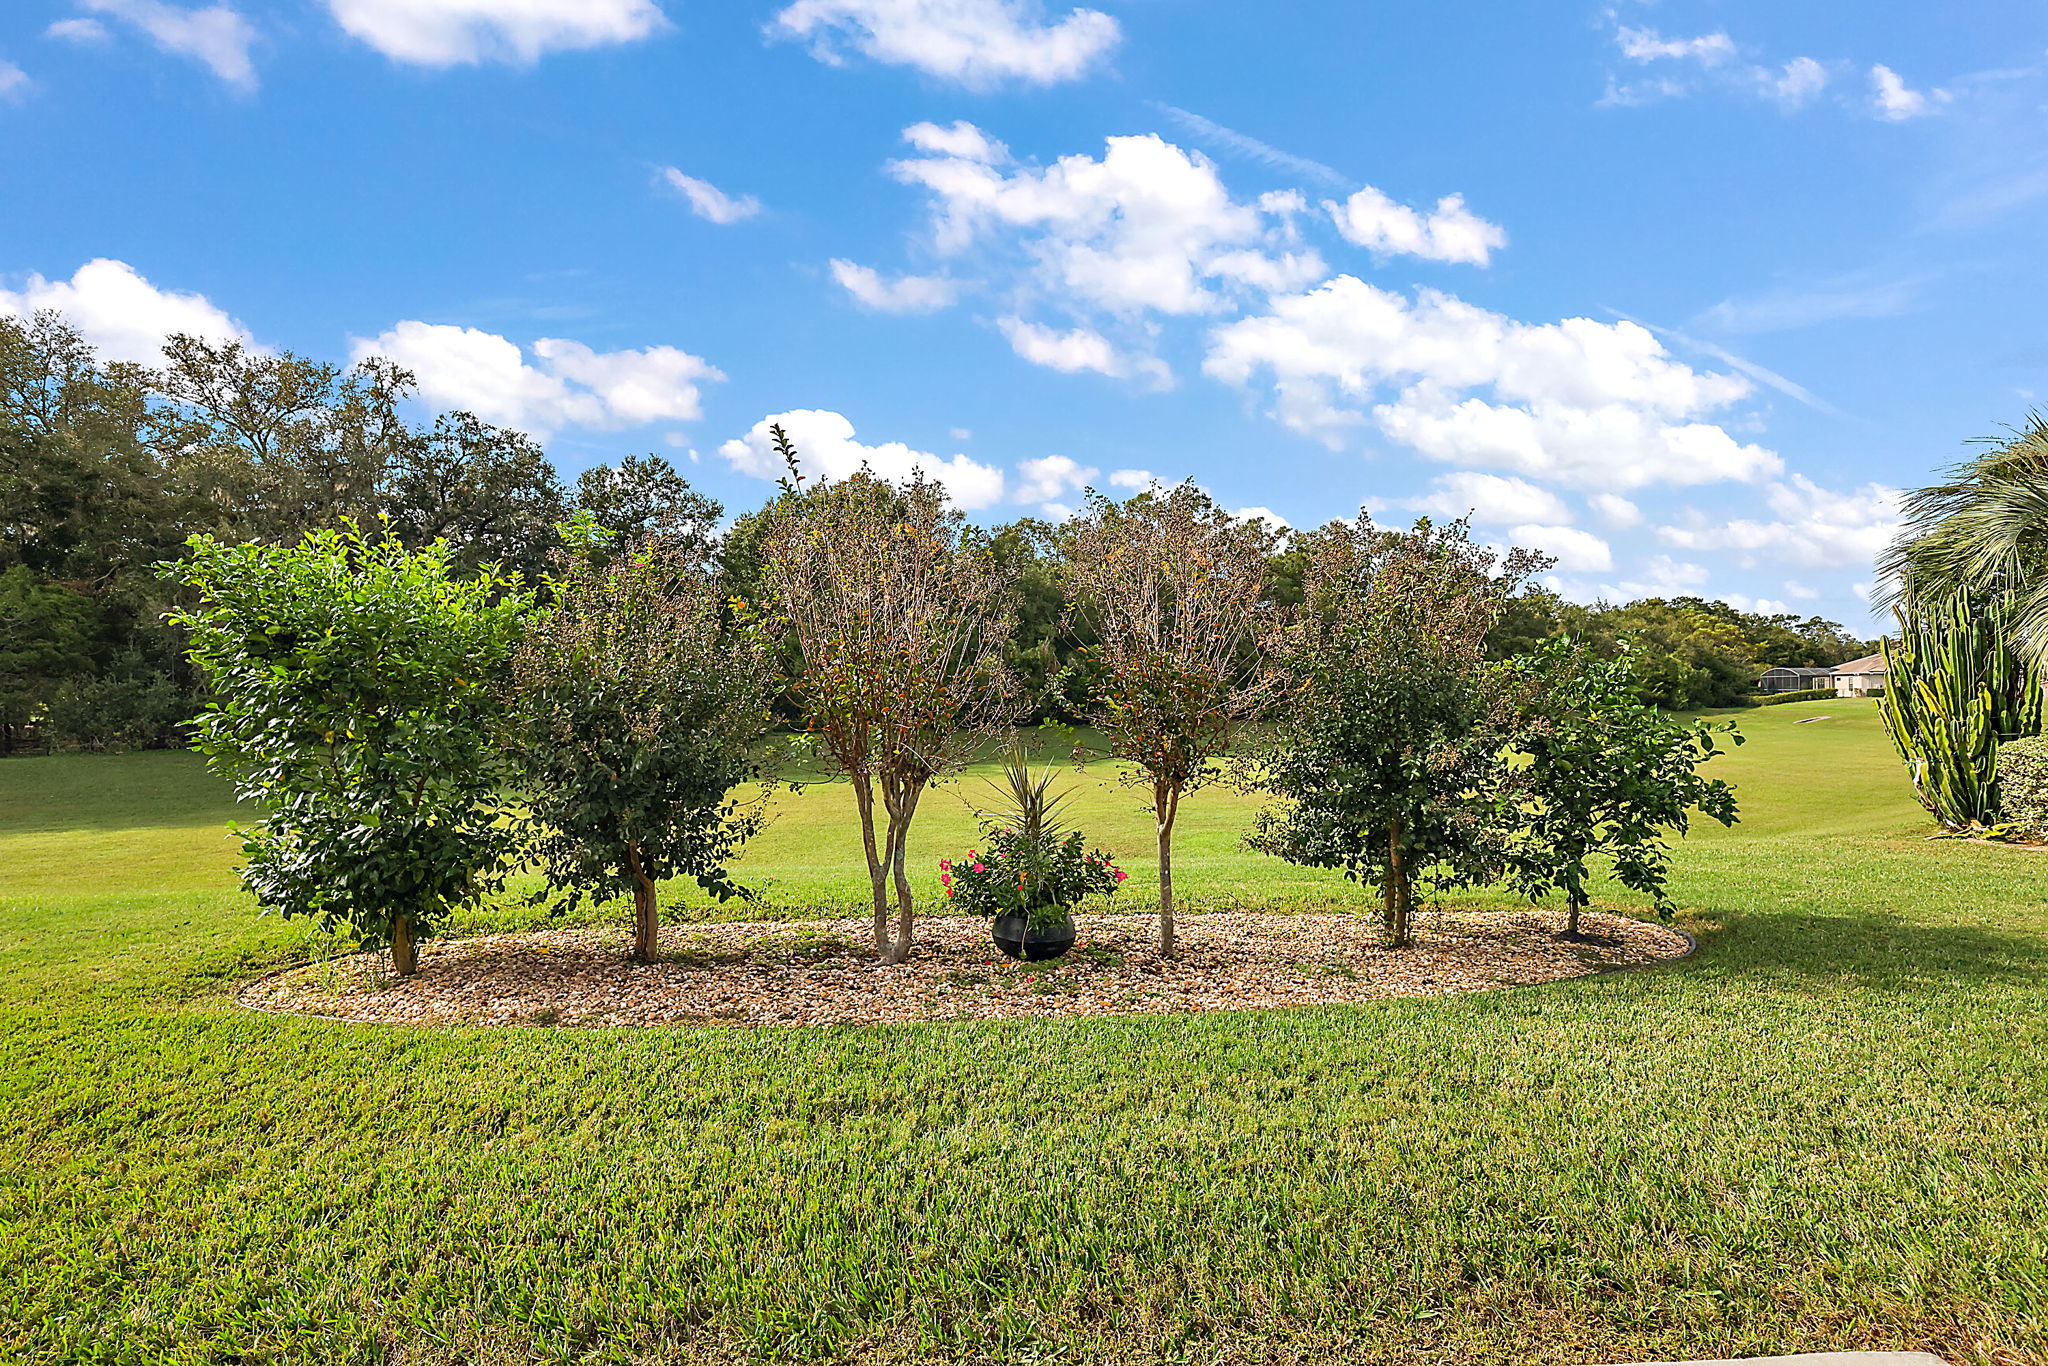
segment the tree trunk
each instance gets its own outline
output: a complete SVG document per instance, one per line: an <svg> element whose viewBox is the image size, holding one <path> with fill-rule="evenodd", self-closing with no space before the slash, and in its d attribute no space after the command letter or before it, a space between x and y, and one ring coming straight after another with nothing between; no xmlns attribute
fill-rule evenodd
<svg viewBox="0 0 2048 1366"><path fill-rule="evenodd" d="M1159 950L1163 958L1174 957L1177 942L1172 874L1172 835L1177 812L1179 790L1177 786L1155 786L1155 807L1159 868Z"/></svg>
<svg viewBox="0 0 2048 1366"><path fill-rule="evenodd" d="M643 963L654 963L659 959L658 942L659 916L655 885L645 872L635 844L628 843L626 850L629 871L634 880L635 927L632 960Z"/></svg>
<svg viewBox="0 0 2048 1366"><path fill-rule="evenodd" d="M413 918L410 914L394 917L391 924L390 947L395 973L401 977L410 977L418 971L418 952L414 934Z"/></svg>
<svg viewBox="0 0 2048 1366"><path fill-rule="evenodd" d="M1575 891L1568 894L1568 923L1564 938L1571 940L1581 939L1580 919L1584 898Z"/></svg>
<svg viewBox="0 0 2048 1366"><path fill-rule="evenodd" d="M907 960L912 941L914 925L914 899L906 869L907 843L910 826L920 797L919 789L913 788L900 795L891 819L891 862L898 907L895 941L886 962L899 963Z"/></svg>
<svg viewBox="0 0 2048 1366"><path fill-rule="evenodd" d="M863 773L854 773L852 777L871 885L874 945L879 962L889 962L891 948L887 881L883 856L878 852L875 833L873 792L870 779Z"/></svg>
<svg viewBox="0 0 2048 1366"><path fill-rule="evenodd" d="M1411 942L1411 898L1403 847L1404 825L1397 816L1391 823L1388 840L1389 865L1384 888L1384 927L1391 947L1407 947Z"/></svg>

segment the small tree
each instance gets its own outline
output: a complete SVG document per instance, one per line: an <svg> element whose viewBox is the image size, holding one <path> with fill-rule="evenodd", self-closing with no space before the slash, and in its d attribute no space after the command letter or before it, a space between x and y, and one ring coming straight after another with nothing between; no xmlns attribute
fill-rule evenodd
<svg viewBox="0 0 2048 1366"><path fill-rule="evenodd" d="M963 765L1007 707L1002 651L1014 618L1011 588L979 535L946 505L943 487L917 474L895 487L865 471L806 490L788 480L764 540L764 585L799 652L792 692L827 761L852 783L870 877L876 951L885 964L904 961L914 927L914 901L905 863L909 833L922 795L931 784ZM893 933L889 921L889 890L893 880L897 915ZM884 828L878 843L875 814L879 794ZM777 431L786 458L795 458Z"/></svg>
<svg viewBox="0 0 2048 1366"><path fill-rule="evenodd" d="M743 894L724 866L761 824L761 806L742 804L729 795L741 784L766 777L754 747L767 727L768 664L752 633L723 623L718 589L685 546L654 536L599 562L586 552L606 539L586 518L563 529L571 547L549 581L555 605L539 614L513 661L514 739L534 820L540 831L535 847L551 888L568 894L569 903L630 893L635 907L633 959L646 963L658 958L658 881L687 875L721 900Z"/></svg>
<svg viewBox="0 0 2048 1366"><path fill-rule="evenodd" d="M1262 765L1264 784L1282 803L1262 813L1251 846L1305 866L1332 867L1381 888L1385 934L1394 947L1410 944L1416 884L1451 886L1486 880L1499 868L1499 843L1494 818L1510 718L1485 657L1485 640L1510 596L1545 560L1516 550L1498 568L1493 553L1471 542L1463 521L1439 527L1422 520L1409 532L1384 531L1364 515L1301 536L1305 601L1300 618L1276 647L1293 692Z"/></svg>
<svg viewBox="0 0 2048 1366"><path fill-rule="evenodd" d="M1670 913L1665 889L1669 860L1666 831L1686 832L1693 811L1730 826L1738 818L1735 794L1726 782L1701 776L1696 768L1722 752L1715 737L1724 732L1736 746L1744 741L1732 723L1681 722L1640 701L1631 659L1602 660L1574 641L1553 638L1503 666L1503 683L1523 704L1514 747L1526 758L1503 787L1500 815L1508 831L1507 864L1511 880L1533 900L1559 890L1565 894L1569 921L1562 937L1577 941L1593 859L1607 859L1621 885L1652 897L1661 915Z"/></svg>
<svg viewBox="0 0 2048 1366"><path fill-rule="evenodd" d="M1085 511L1057 531L1070 597L1069 630L1091 634L1096 643L1087 650L1093 721L1112 755L1132 765L1128 780L1149 788L1158 850L1159 952L1171 957L1176 941L1172 854L1175 823L1182 798L1220 775L1220 758L1271 693L1260 667L1257 645L1267 604L1266 576L1279 536L1263 519L1237 519L1189 482L1167 490L1150 489L1120 503L1090 490Z"/></svg>
<svg viewBox="0 0 2048 1366"><path fill-rule="evenodd" d="M389 533L366 536L351 525L310 533L296 546L226 545L204 535L190 539L190 563L166 565L166 574L197 589L197 603L175 618L191 632L190 656L212 684L212 701L197 724L196 746L242 799L262 802L268 813L244 834L244 882L266 909L349 927L368 945L389 944L395 970L404 977L417 970L417 940L500 886L512 846L497 735L497 688L531 599L491 568L458 580L443 542L410 552Z"/></svg>

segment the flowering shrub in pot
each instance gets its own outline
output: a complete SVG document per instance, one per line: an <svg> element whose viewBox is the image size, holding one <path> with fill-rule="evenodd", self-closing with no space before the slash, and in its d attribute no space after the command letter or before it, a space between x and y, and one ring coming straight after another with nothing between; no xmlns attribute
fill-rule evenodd
<svg viewBox="0 0 2048 1366"><path fill-rule="evenodd" d="M1034 776L1021 752L1013 752L1006 763L1003 806L983 813L984 839L961 859L940 861L941 880L948 898L963 912L990 917L993 941L1007 956L1035 961L1058 957L1071 948L1075 938L1071 909L1088 896L1113 894L1127 875L1103 851L1087 849L1081 832L1064 830L1054 815L1065 798L1049 794L1051 771Z"/></svg>

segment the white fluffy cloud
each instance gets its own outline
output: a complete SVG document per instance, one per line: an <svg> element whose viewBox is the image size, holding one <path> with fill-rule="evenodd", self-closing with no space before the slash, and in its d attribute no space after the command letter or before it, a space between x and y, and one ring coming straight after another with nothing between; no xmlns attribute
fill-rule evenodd
<svg viewBox="0 0 2048 1366"><path fill-rule="evenodd" d="M249 341L249 334L242 325L198 293L158 289L126 262L102 258L81 265L69 280L50 280L30 272L19 291L0 287L0 313L25 317L43 309L59 311L105 359L160 364L162 343L170 334L185 333L213 340Z"/></svg>
<svg viewBox="0 0 2048 1366"><path fill-rule="evenodd" d="M1525 480L1477 472L1459 471L1436 478L1428 494L1399 504L1408 510L1450 520L1470 516L1474 522L1490 525L1538 522L1570 522L1570 511L1558 496Z"/></svg>
<svg viewBox="0 0 2048 1366"><path fill-rule="evenodd" d="M1949 92L1939 89L1923 92L1911 89L1897 73L1887 66L1879 64L1871 67L1869 74L1872 90L1872 105L1877 117L1886 121L1899 122L1928 114L1939 104L1947 102L1950 98Z"/></svg>
<svg viewBox="0 0 2048 1366"><path fill-rule="evenodd" d="M1235 313L1252 303L1308 287L1329 273L1322 255L1302 238L1304 225L1316 223L1301 192L1284 189L1241 200L1229 193L1213 161L1153 134L1109 137L1099 157L1073 153L1046 165L1020 163L1001 143L970 123L911 125L903 137L923 154L889 163L891 175L928 193L930 248L947 259L973 252L977 274L1010 303L998 324L1019 356L1052 369L1139 378L1164 388L1172 374L1155 353L1161 320ZM1506 238L1500 229L1468 212L1456 194L1419 213L1368 187L1341 204L1326 204L1329 221L1354 242L1381 254L1408 253L1439 260L1484 263ZM856 292L880 280L853 283L835 262L841 283ZM1033 315L1058 314L1058 324Z"/></svg>
<svg viewBox="0 0 2048 1366"><path fill-rule="evenodd" d="M79 0L81 8L122 21L140 31L163 51L197 60L228 85L244 90L254 89L257 80L250 52L256 36L253 26L231 5L221 4L187 10L156 0ZM62 36L88 36L82 31Z"/></svg>
<svg viewBox="0 0 2048 1366"><path fill-rule="evenodd" d="M1023 504L1038 503L1049 516L1064 517L1071 510L1060 501L1084 490L1099 473L1095 467L1083 466L1063 454L1019 461L1017 471L1020 482L1013 495L1014 501Z"/></svg>
<svg viewBox="0 0 2048 1366"><path fill-rule="evenodd" d="M470 411L489 421L544 435L568 425L613 430L663 421L693 421L701 416L701 384L725 379L721 372L697 356L669 346L599 353L579 342L544 337L533 344L531 362L513 341L478 329L407 320L374 338L354 341L354 358L380 355L415 373L422 397L438 405Z"/></svg>
<svg viewBox="0 0 2048 1366"><path fill-rule="evenodd" d="M884 479L901 480L917 470L944 484L953 502L966 511L982 509L1002 501L1006 482L1002 471L957 454L948 459L894 441L871 446L858 441L853 423L840 413L828 410L794 410L763 418L742 437L723 442L718 451L737 471L764 479L782 478L786 470L773 448L770 425L780 424L797 448L805 471L833 480L844 478L865 466Z"/></svg>
<svg viewBox="0 0 2048 1366"><path fill-rule="evenodd" d="M84 44L94 44L108 41L110 37L108 30L98 20L84 17L76 17L52 22L44 31L46 37Z"/></svg>
<svg viewBox="0 0 2048 1366"><path fill-rule="evenodd" d="M811 43L816 56L837 64L845 47L886 64L908 66L973 89L1008 83L1046 85L1076 78L1097 64L1121 39L1117 21L1100 11L1076 8L1053 20L1037 0L797 0L777 14L770 31Z"/></svg>
<svg viewBox="0 0 2048 1366"><path fill-rule="evenodd" d="M1638 569L1636 577L1602 585L1595 596L1613 602L1624 602L1650 598L1665 598L1696 595L1708 584L1711 576L1702 565L1677 560L1667 555L1659 554L1651 557Z"/></svg>
<svg viewBox="0 0 2048 1366"><path fill-rule="evenodd" d="M1781 469L1777 456L1696 418L1748 395L1751 385L1739 376L1696 371L1671 357L1652 333L1636 324L1575 318L1543 326L1521 323L1435 291L1420 290L1412 301L1345 274L1305 293L1275 298L1269 311L1212 330L1204 372L1226 383L1247 387L1262 378L1271 383L1275 417L1336 447L1344 431L1371 422L1385 435L1440 461L1501 469L1556 482L1609 491L1658 483L1689 484L1761 478Z"/></svg>
<svg viewBox="0 0 2048 1366"><path fill-rule="evenodd" d="M666 26L666 19L654 0L326 0L331 13L345 31L397 61L434 67L497 61L529 66L550 51L583 49L642 40Z"/></svg>
<svg viewBox="0 0 2048 1366"><path fill-rule="evenodd" d="M963 120L957 120L947 128L929 122L922 122L906 128L903 134L904 140L920 150L937 155L996 165L1007 161L1010 155L1006 145L989 137L983 130Z"/></svg>
<svg viewBox="0 0 2048 1366"><path fill-rule="evenodd" d="M1810 57L1801 56L1793 58L1776 71L1765 71L1758 77L1765 94L1788 110L1801 108L1825 88L1832 76L1827 68Z"/></svg>
<svg viewBox="0 0 2048 1366"><path fill-rule="evenodd" d="M730 195L709 182L686 174L674 167L664 167L660 173L661 179L685 198L695 216L720 225L727 225L758 215L763 205L752 194Z"/></svg>
<svg viewBox="0 0 2048 1366"><path fill-rule="evenodd" d="M1634 502L1615 494L1600 492L1591 494L1587 500L1592 509L1611 526L1618 528L1633 527L1642 521L1641 511Z"/></svg>
<svg viewBox="0 0 2048 1366"><path fill-rule="evenodd" d="M1570 526L1526 524L1513 527L1509 532L1509 538L1514 545L1541 551L1555 558L1559 571L1603 573L1613 569L1613 556L1609 544L1597 535Z"/></svg>
<svg viewBox="0 0 2048 1366"><path fill-rule="evenodd" d="M10 101L19 99L26 95L34 83L22 68L4 59L0 59L0 101Z"/></svg>
<svg viewBox="0 0 2048 1366"><path fill-rule="evenodd" d="M1898 533L1900 491L1874 482L1848 493L1833 493L1800 474L1767 486L1765 501L1778 520L1710 518L1696 512L1678 524L1659 527L1660 540L1678 549L1731 551L1744 567L1787 566L1865 570Z"/></svg>
<svg viewBox="0 0 2048 1366"><path fill-rule="evenodd" d="M1159 477L1151 471L1142 469L1121 469L1111 473L1109 481L1112 486L1135 492L1151 487L1160 483Z"/></svg>
<svg viewBox="0 0 2048 1366"><path fill-rule="evenodd" d="M1161 389L1172 386L1173 376L1165 363L1150 355L1122 353L1102 334L1084 327L1062 331L1009 316L998 323L1016 354L1029 362L1064 373L1093 372L1117 378L1140 378Z"/></svg>
<svg viewBox="0 0 2048 1366"><path fill-rule="evenodd" d="M1505 231L1468 211L1461 195L1447 195L1427 214L1397 203L1377 188L1367 186L1340 203L1326 200L1324 207L1346 240L1382 255L1410 254L1434 261L1487 265L1492 251L1506 245Z"/></svg>
<svg viewBox="0 0 2048 1366"><path fill-rule="evenodd" d="M1640 63L1663 59L1680 59L1697 61L1705 65L1718 65L1733 58L1737 51L1728 33L1719 32L1683 39L1668 39L1650 29L1621 26L1616 31L1616 43L1625 58Z"/></svg>
<svg viewBox="0 0 2048 1366"><path fill-rule="evenodd" d="M1232 200L1209 159L1149 135L1109 138L1101 160L1076 153L1043 168L984 161L981 147L971 155L941 154L892 162L892 174L931 193L935 245L950 254L980 242L1020 245L1045 289L1084 305L1127 314L1143 310L1182 315L1214 311L1224 303L1214 287L1217 260L1257 246L1270 235L1271 226L1257 206ZM956 123L953 141L965 141L957 130L980 131Z"/></svg>
<svg viewBox="0 0 2048 1366"><path fill-rule="evenodd" d="M891 279L883 276L873 268L835 257L829 264L835 281L863 306L880 312L899 313L928 313L949 307L957 298L957 285L951 280L941 276L902 275Z"/></svg>
<svg viewBox="0 0 2048 1366"><path fill-rule="evenodd" d="M1725 31L1688 38L1667 38L1651 29L1617 25L1613 37L1621 57L1638 67L1653 68L1657 74L1638 79L1611 78L1602 104L1635 105L1712 90L1743 97L1768 99L1790 113L1811 104L1839 76L1853 76L1855 68L1845 61L1824 61L1798 55L1780 64L1741 59L1741 49ZM1885 121L1902 121L1928 114L1952 98L1949 90L1914 91L1891 67L1877 63L1868 68L1869 97L1859 102L1845 90L1837 101L1845 108L1859 109Z"/></svg>

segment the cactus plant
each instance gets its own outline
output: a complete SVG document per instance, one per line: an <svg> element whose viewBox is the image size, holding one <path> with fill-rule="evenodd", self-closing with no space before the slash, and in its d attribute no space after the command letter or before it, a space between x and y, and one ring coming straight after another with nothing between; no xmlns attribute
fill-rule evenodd
<svg viewBox="0 0 2048 1366"><path fill-rule="evenodd" d="M1894 609L1899 636L1884 642L1887 687L1879 706L1891 736L1908 768L1917 798L1942 825L1955 831L1990 826L1998 818L1998 744L2040 732L2044 708L2038 669L2013 650L2003 631L2001 609L1960 595L1928 600L1909 599Z"/></svg>

